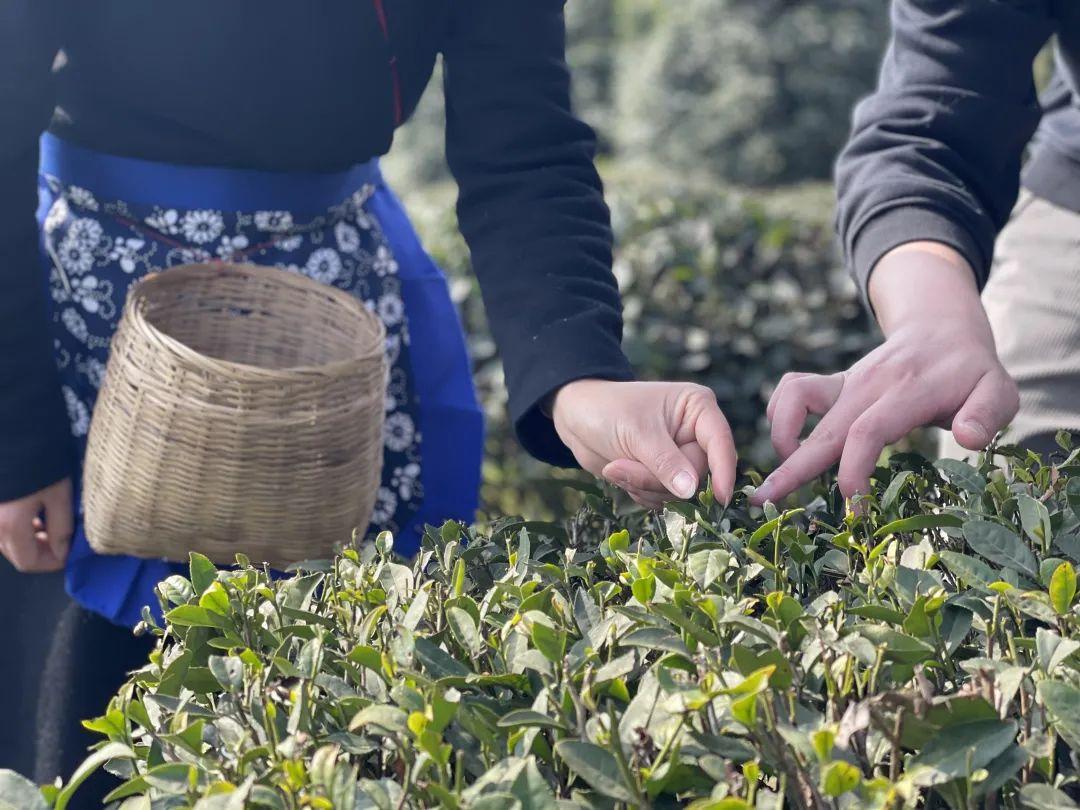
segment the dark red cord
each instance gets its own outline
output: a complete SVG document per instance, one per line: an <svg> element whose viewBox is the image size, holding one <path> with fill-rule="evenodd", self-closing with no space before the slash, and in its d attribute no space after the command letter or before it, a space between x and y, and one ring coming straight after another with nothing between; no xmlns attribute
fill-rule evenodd
<svg viewBox="0 0 1080 810"><path fill-rule="evenodd" d="M397 58L390 34L389 20L385 10L383 0L372 0L378 21L390 53L389 62L393 93L395 126L399 126L403 123L404 113L402 90Z"/></svg>

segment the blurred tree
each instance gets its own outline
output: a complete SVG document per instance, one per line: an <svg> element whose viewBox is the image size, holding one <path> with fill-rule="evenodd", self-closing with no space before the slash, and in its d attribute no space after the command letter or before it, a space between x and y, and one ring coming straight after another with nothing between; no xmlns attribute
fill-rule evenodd
<svg viewBox="0 0 1080 810"><path fill-rule="evenodd" d="M888 28L887 10L882 0L680 0L676 2L623 1L624 5L651 7L651 27L621 43L616 72L616 147L631 158L648 158L671 168L713 172L717 177L741 184L755 185L829 178L834 157L847 136L852 104L873 87Z"/></svg>
<svg viewBox="0 0 1080 810"><path fill-rule="evenodd" d="M616 0L573 0L566 5L567 25L567 58L573 69L574 108L598 133L600 153L609 152L614 101L615 57L617 47Z"/></svg>

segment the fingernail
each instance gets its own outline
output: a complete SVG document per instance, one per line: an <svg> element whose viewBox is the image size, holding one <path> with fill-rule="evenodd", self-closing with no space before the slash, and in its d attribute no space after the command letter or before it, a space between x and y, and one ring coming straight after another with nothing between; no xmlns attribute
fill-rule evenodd
<svg viewBox="0 0 1080 810"><path fill-rule="evenodd" d="M981 424L974 420L970 419L965 421L961 424L965 429L973 433L978 442L982 444L988 444L990 440L989 431Z"/></svg>
<svg viewBox="0 0 1080 810"><path fill-rule="evenodd" d="M674 493L679 496L687 499L694 496L696 489L696 483L694 477L687 472L684 471L677 474L673 481Z"/></svg>
<svg viewBox="0 0 1080 810"><path fill-rule="evenodd" d="M756 503L761 504L773 497L775 486L770 479L766 479L754 492L753 499Z"/></svg>

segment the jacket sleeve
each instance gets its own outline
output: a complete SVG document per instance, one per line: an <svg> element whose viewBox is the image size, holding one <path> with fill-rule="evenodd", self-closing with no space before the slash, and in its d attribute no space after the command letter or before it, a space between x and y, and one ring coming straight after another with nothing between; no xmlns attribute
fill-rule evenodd
<svg viewBox="0 0 1080 810"><path fill-rule="evenodd" d="M51 68L58 50L57 17L54 0L4 0L0 5L0 503L28 495L67 476L71 470L71 437L58 383L46 313L45 282L39 256L36 219L38 147L39 136L50 120L54 105Z"/></svg>
<svg viewBox="0 0 1080 810"><path fill-rule="evenodd" d="M837 163L838 227L846 259L864 295L873 266L888 250L907 242L925 240L943 242L960 252L974 268L980 286L986 280L998 231L1004 226L1017 196L1022 153L1041 118L1032 73L1032 62L1053 31L1052 0L892 0L892 38L882 66L878 90L856 107L851 138Z"/></svg>
<svg viewBox="0 0 1080 810"><path fill-rule="evenodd" d="M480 284L491 327L502 357L509 394L509 408L521 442L536 458L569 467L575 462L540 407L545 398L564 384L587 376L626 381L633 373L620 347L622 328L620 297L613 273L610 218L594 162L595 136L571 111L562 0L455 0L450 34L445 51L448 162L459 184L458 216Z"/></svg>

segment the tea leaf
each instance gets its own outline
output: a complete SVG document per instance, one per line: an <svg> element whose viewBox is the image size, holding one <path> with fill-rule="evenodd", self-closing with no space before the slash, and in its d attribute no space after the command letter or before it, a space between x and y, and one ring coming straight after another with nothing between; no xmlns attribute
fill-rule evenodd
<svg viewBox="0 0 1080 810"><path fill-rule="evenodd" d="M1051 725L1074 750L1080 750L1080 688L1058 681L1045 680L1038 684L1038 694L1051 716Z"/></svg>
<svg viewBox="0 0 1080 810"><path fill-rule="evenodd" d="M845 761L839 760L831 763L825 768L822 783L822 787L826 795L835 798L854 789L860 783L862 775L858 768Z"/></svg>
<svg viewBox="0 0 1080 810"><path fill-rule="evenodd" d="M962 526L962 520L950 514L922 514L897 520L882 526L874 532L874 537L879 538L891 534L914 533L936 528L956 528Z"/></svg>
<svg viewBox="0 0 1080 810"><path fill-rule="evenodd" d="M1057 789L1045 784L1028 784L1021 789L1019 795L1021 806L1030 810L1076 810L1078 806L1068 795Z"/></svg>
<svg viewBox="0 0 1080 810"><path fill-rule="evenodd" d="M900 494L904 487L914 476L913 471L903 471L893 477L881 498L881 505L884 510L890 510L898 499Z"/></svg>
<svg viewBox="0 0 1080 810"><path fill-rule="evenodd" d="M908 767L915 784L926 786L936 785L956 779L968 777L977 770L984 767L1011 745L1016 736L1017 726L1014 722L987 720L949 727L949 734L942 734L930 740L924 749L911 760Z"/></svg>
<svg viewBox="0 0 1080 810"><path fill-rule="evenodd" d="M498 726L502 728L527 727L532 726L557 728L566 730L566 726L558 720L534 710L524 709L510 712L499 719Z"/></svg>
<svg viewBox="0 0 1080 810"><path fill-rule="evenodd" d="M1052 605L1058 614L1065 615L1070 611L1077 592L1077 578L1076 571L1070 563L1062 562L1055 570L1051 578L1049 589L1049 593Z"/></svg>
<svg viewBox="0 0 1080 810"><path fill-rule="evenodd" d="M1039 577L1035 558L1031 551L1015 533L997 523L981 520L972 520L963 524L964 536L971 548L983 557L1004 567L1018 570L1034 578Z"/></svg>
<svg viewBox="0 0 1080 810"><path fill-rule="evenodd" d="M565 632L556 630L540 622L534 622L531 631L531 639L534 647L542 653L544 657L553 663L560 663L565 655L567 637Z"/></svg>
<svg viewBox="0 0 1080 810"><path fill-rule="evenodd" d="M986 487L985 478L969 464L960 460L945 458L937 461L934 466L940 471L954 484L976 495L981 495Z"/></svg>
<svg viewBox="0 0 1080 810"><path fill-rule="evenodd" d="M48 810L49 806L36 785L13 771L0 768L0 810Z"/></svg>
<svg viewBox="0 0 1080 810"><path fill-rule="evenodd" d="M1045 505L1039 501L1025 494L1019 494L1016 499L1024 531L1039 545L1048 546L1051 539L1050 517Z"/></svg>
<svg viewBox="0 0 1080 810"><path fill-rule="evenodd" d="M555 752L570 769L601 794L617 801L630 802L634 801L634 795L623 782L618 765L613 755L593 743L575 740L563 740L555 744Z"/></svg>
<svg viewBox="0 0 1080 810"><path fill-rule="evenodd" d="M403 732L408 729L408 715L403 711L395 707L383 705L371 705L361 710L354 716L349 724L349 730L354 731L369 726L373 726L387 733Z"/></svg>
<svg viewBox="0 0 1080 810"><path fill-rule="evenodd" d="M65 810L80 785L102 766L113 759L135 759L136 755L129 747L120 743L113 742L104 746L93 753L81 763L57 795L53 806L55 810Z"/></svg>
<svg viewBox="0 0 1080 810"><path fill-rule="evenodd" d="M452 607L447 610L447 619L454 636L458 643L468 651L470 655L475 656L480 652L483 644L472 616L461 608Z"/></svg>
<svg viewBox="0 0 1080 810"><path fill-rule="evenodd" d="M196 552L191 552L189 556L190 580L196 595L200 596L217 579L217 570L213 563L205 556Z"/></svg>

